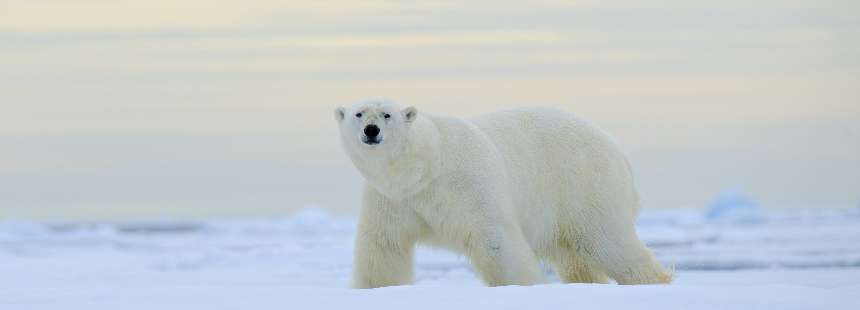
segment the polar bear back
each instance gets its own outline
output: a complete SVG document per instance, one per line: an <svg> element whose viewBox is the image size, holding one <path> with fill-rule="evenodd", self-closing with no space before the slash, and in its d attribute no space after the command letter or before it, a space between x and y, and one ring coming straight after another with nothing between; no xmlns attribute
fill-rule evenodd
<svg viewBox="0 0 860 310"><path fill-rule="evenodd" d="M549 108L520 108L481 115L470 120L492 141L496 149L504 160L509 189L513 192L521 223L526 230L537 230L533 234L541 235L546 223L555 222L552 218L589 218L585 216L570 217L570 215L592 212L604 212L615 213L629 221L634 220L639 208L638 197L635 191L630 169L626 159L609 135L582 119L566 111ZM596 207L594 201L601 201L600 210L590 210ZM606 201L614 202L605 206Z"/></svg>

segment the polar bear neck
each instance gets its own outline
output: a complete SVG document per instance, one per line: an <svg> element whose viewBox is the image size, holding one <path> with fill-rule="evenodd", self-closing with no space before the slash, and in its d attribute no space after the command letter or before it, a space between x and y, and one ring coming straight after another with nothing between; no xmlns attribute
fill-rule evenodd
<svg viewBox="0 0 860 310"><path fill-rule="evenodd" d="M370 186L374 188L381 194L393 200L402 200L424 191L430 183L440 173L439 138L439 132L433 120L428 117L419 116L410 127L405 143L397 149L390 152L385 156L375 156L354 158L356 165Z"/></svg>

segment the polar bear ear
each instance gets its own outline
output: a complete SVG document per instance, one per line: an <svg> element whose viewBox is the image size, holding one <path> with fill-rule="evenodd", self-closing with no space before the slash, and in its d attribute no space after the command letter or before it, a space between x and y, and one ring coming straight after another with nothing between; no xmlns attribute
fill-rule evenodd
<svg viewBox="0 0 860 310"><path fill-rule="evenodd" d="M344 107L337 107L335 111L335 117L338 122L342 121L345 117L345 112L346 112Z"/></svg>
<svg viewBox="0 0 860 310"><path fill-rule="evenodd" d="M417 109L414 107L406 107L402 112L402 114L406 122L410 122L414 121L417 117Z"/></svg>

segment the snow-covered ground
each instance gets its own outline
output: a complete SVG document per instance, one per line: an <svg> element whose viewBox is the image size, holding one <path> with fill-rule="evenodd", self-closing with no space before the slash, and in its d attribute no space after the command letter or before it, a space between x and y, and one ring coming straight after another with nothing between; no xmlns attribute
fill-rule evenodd
<svg viewBox="0 0 860 310"><path fill-rule="evenodd" d="M706 212L698 210L645 210L638 224L638 231L665 264L675 266L676 282L670 285L634 286L580 284L561 285L553 275L554 284L526 287L483 288L463 258L443 251L421 248L418 252L416 285L368 290L348 290L355 219L335 217L317 209L309 209L289 218L273 219L99 223L46 224L23 222L0 222L0 309L283 309L306 308L396 309L499 308L623 309L638 308L682 309L860 309L860 209L768 211L752 208L737 209L717 207Z"/></svg>

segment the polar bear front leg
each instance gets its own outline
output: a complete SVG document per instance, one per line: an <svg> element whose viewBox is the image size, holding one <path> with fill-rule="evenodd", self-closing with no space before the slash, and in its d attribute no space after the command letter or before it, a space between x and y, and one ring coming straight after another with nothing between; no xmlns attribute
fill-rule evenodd
<svg viewBox="0 0 860 310"><path fill-rule="evenodd" d="M546 283L545 276L535 255L517 226L512 224L506 225L501 224L497 227L484 227L471 236L478 236L469 242L469 257L480 278L489 286L516 285L528 285Z"/></svg>
<svg viewBox="0 0 860 310"><path fill-rule="evenodd" d="M364 194L355 243L352 288L371 288L409 284L413 282L414 249L419 225L417 216L408 210L395 204L371 189L366 189Z"/></svg>

